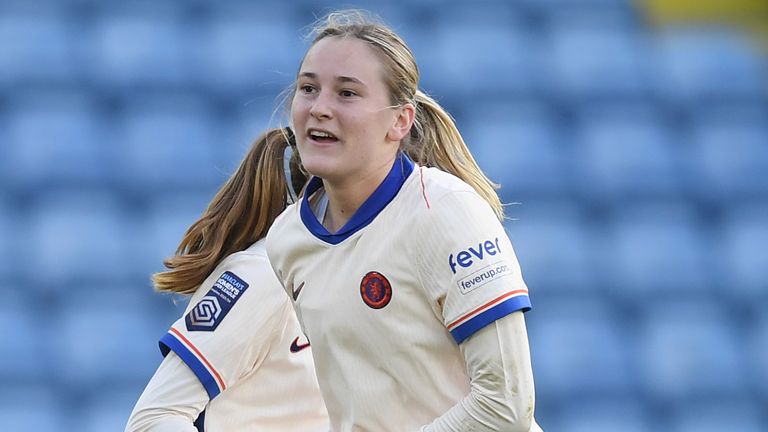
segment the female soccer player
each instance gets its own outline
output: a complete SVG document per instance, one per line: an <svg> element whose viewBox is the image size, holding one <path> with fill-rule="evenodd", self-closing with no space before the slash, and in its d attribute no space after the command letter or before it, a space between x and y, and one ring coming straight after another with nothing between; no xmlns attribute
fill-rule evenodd
<svg viewBox="0 0 768 432"><path fill-rule="evenodd" d="M175 323L160 342L165 358L141 395L129 419L126 431L178 432L187 431L328 431L328 420L315 375L308 343L299 326L289 300L271 269L266 256L264 237L275 218L286 206L289 193L302 187L306 180L293 159L293 176L284 176L284 152L290 149L290 130L270 130L256 141L237 170L216 195L201 218L190 227L177 249L177 254L165 262L167 271L154 275L153 281L157 291L193 294L184 316Z"/></svg>
<svg viewBox="0 0 768 432"><path fill-rule="evenodd" d="M419 72L411 51L393 31L355 11L330 14L315 30L313 42L302 61L291 97L290 116L302 162L311 177L301 201L288 208L275 222L267 237L267 251L276 274L294 300L294 307L312 346L318 377L334 431L540 431L534 419L534 388L523 312L531 306L514 251L502 225L503 211L494 187L477 166L450 116L432 99L418 89Z"/></svg>

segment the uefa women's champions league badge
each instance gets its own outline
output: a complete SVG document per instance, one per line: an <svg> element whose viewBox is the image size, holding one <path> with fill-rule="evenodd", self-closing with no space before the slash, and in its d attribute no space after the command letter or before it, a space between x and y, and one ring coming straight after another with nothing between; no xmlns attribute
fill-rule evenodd
<svg viewBox="0 0 768 432"><path fill-rule="evenodd" d="M390 283L385 276L378 272L372 271L366 274L363 278L360 285L360 290L361 296L366 305L374 309L380 309L386 306L390 301L392 297L392 289Z"/></svg>
<svg viewBox="0 0 768 432"><path fill-rule="evenodd" d="M233 273L228 271L220 276L209 291L190 311L185 318L186 327L188 331L213 331L219 325L248 287L249 285Z"/></svg>

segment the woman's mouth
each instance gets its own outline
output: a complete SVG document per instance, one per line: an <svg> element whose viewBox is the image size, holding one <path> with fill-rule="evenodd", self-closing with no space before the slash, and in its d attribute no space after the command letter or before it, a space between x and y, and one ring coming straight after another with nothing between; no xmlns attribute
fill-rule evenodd
<svg viewBox="0 0 768 432"><path fill-rule="evenodd" d="M312 140L318 143L326 144L333 143L338 141L337 137L331 133L327 131L316 129L310 129L308 132L308 137Z"/></svg>

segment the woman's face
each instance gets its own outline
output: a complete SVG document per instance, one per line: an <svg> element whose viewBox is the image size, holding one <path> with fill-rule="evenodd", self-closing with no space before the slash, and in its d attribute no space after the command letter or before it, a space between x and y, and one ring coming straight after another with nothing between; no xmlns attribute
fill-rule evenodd
<svg viewBox="0 0 768 432"><path fill-rule="evenodd" d="M384 67L371 47L357 38L328 37L317 42L308 52L301 66L291 107L291 121L302 162L307 171L328 181L339 183L362 180L370 176L376 176L383 170L389 170L402 138L402 107L391 107L389 91L383 80Z"/></svg>

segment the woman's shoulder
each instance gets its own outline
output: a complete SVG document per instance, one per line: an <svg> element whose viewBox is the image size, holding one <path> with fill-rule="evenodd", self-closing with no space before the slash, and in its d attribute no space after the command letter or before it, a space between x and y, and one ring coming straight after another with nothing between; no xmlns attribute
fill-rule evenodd
<svg viewBox="0 0 768 432"><path fill-rule="evenodd" d="M414 174L413 183L413 189L417 192L427 204L428 209L439 206L441 202L448 201L461 201L469 199L473 197L479 198L477 192L468 184L456 176L452 174L435 167L418 167Z"/></svg>

